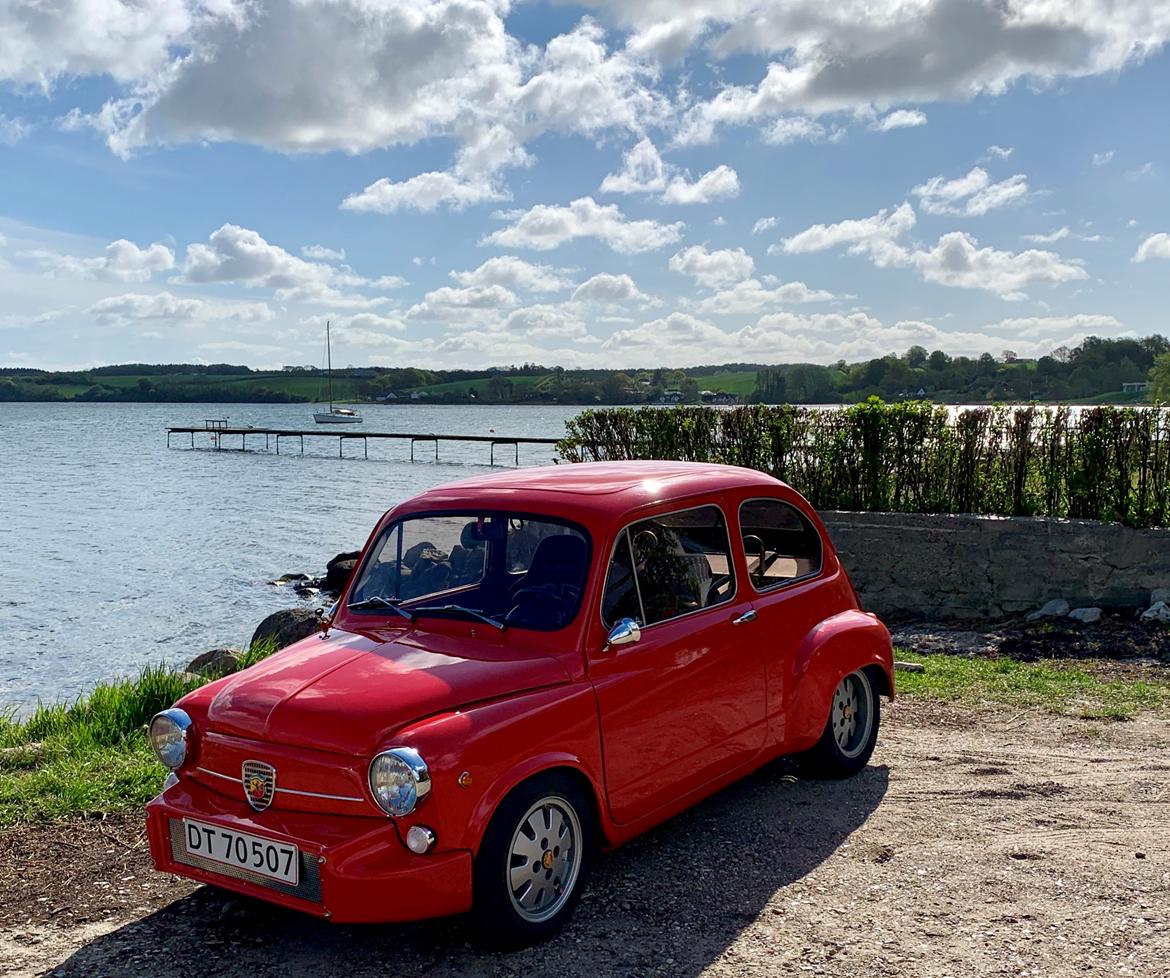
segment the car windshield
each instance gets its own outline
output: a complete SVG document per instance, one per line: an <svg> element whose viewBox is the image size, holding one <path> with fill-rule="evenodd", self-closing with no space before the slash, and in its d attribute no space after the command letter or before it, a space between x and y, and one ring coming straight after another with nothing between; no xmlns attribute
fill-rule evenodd
<svg viewBox="0 0 1170 978"><path fill-rule="evenodd" d="M484 511L433 514L407 517L389 526L374 544L348 599L348 610L373 616L410 618L435 617L464 617L474 621L480 615L507 627L554 630L567 626L578 614L592 550L587 533L580 527L565 521L515 512Z"/></svg>

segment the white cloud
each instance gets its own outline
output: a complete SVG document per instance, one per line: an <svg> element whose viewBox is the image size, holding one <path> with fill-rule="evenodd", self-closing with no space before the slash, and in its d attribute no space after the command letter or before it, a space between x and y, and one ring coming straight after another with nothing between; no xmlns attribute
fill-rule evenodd
<svg viewBox="0 0 1170 978"><path fill-rule="evenodd" d="M424 173L396 183L382 177L359 192L345 197L340 206L344 210L390 214L402 209L411 209L423 212L434 212L442 203L456 211L475 204L508 199L509 194L484 177L463 177L451 172L438 171Z"/></svg>
<svg viewBox="0 0 1170 978"><path fill-rule="evenodd" d="M1152 161L1148 161L1126 172L1125 177L1131 180L1136 180L1152 176L1158 171L1155 165Z"/></svg>
<svg viewBox="0 0 1170 978"><path fill-rule="evenodd" d="M305 258L322 261L333 262L345 261L346 253L344 249L333 249L317 244L312 245L302 246L301 253Z"/></svg>
<svg viewBox="0 0 1170 978"><path fill-rule="evenodd" d="M978 248L978 241L964 232L951 232L941 236L934 248L914 252L912 261L926 281L953 287L982 289L993 292L1006 299L1023 298L1023 289L1033 283L1056 284L1088 278L1087 273L1079 262L1067 260L1052 252L1040 250L1029 250L1018 253L997 250L990 247Z"/></svg>
<svg viewBox="0 0 1170 978"><path fill-rule="evenodd" d="M649 298L640 291L632 278L627 274L618 274L600 273L591 277L576 288L572 295L572 302L593 302L601 304L611 304L629 301L644 301Z"/></svg>
<svg viewBox="0 0 1170 978"><path fill-rule="evenodd" d="M777 225L778 221L776 217L772 216L768 216L759 219L754 223L751 234L756 235L773 228Z"/></svg>
<svg viewBox="0 0 1170 978"><path fill-rule="evenodd" d="M918 110L895 110L876 120L870 127L872 130L884 132L900 128L916 127L924 125L928 122L926 114Z"/></svg>
<svg viewBox="0 0 1170 978"><path fill-rule="evenodd" d="M1115 154L1114 150L1107 150L1092 154L1092 164L1095 166L1104 166L1111 162Z"/></svg>
<svg viewBox="0 0 1170 978"><path fill-rule="evenodd" d="M175 264L174 253L169 247L156 242L143 249L124 238L108 244L103 255L95 257L81 257L39 249L20 253L19 257L33 260L51 276L126 282L146 282L153 274L171 269Z"/></svg>
<svg viewBox="0 0 1170 978"><path fill-rule="evenodd" d="M1152 258L1170 259L1170 234L1160 232L1148 236L1139 246L1132 260L1134 262L1143 262Z"/></svg>
<svg viewBox="0 0 1170 978"><path fill-rule="evenodd" d="M824 140L835 142L844 137L846 131L839 127L828 128L806 116L797 115L795 116L783 116L774 121L763 130L762 135L765 142L776 145L784 145L800 141L817 142Z"/></svg>
<svg viewBox="0 0 1170 978"><path fill-rule="evenodd" d="M137 3L105 2L98 0L59 0L51 5L7 1L0 5L0 23L4 24L0 55L0 80L34 86L47 91L57 79L68 76L107 75L120 82L137 81L163 68L169 58L170 45L190 33L198 15L184 0L143 0Z"/></svg>
<svg viewBox="0 0 1170 978"><path fill-rule="evenodd" d="M1067 226L1063 226L1048 234L1032 234L1024 235L1023 239L1031 243L1044 244L1049 244L1068 239L1091 243L1102 241L1100 234L1086 235L1074 232Z"/></svg>
<svg viewBox="0 0 1170 978"><path fill-rule="evenodd" d="M518 298L509 290L499 285L487 285L461 288L441 287L425 294L422 300L407 311L407 319L453 323L483 320L516 303Z"/></svg>
<svg viewBox="0 0 1170 978"><path fill-rule="evenodd" d="M318 330L324 327L328 317L335 341L346 347L355 346L370 349L379 349L398 340L388 334L402 332L406 326L397 316L388 316L367 312L363 312L347 316L311 316L302 321L306 324L314 326Z"/></svg>
<svg viewBox="0 0 1170 978"><path fill-rule="evenodd" d="M703 174L693 184L683 174L673 178L662 195L662 199L665 203L676 204L701 204L737 196L740 191L738 176L735 170L725 165L720 165L714 169Z"/></svg>
<svg viewBox="0 0 1170 978"><path fill-rule="evenodd" d="M809 289L803 282L797 281L784 283L769 289L754 278L739 282L701 301L697 307L699 312L708 315L756 315L787 305L830 301L835 297L829 291Z"/></svg>
<svg viewBox="0 0 1170 978"><path fill-rule="evenodd" d="M823 3L813 0L773 3L766 0L726 0L690 10L692 36L705 32L710 53L718 59L749 52L771 58L763 78L755 85L725 85L716 95L687 109L680 137L685 142L709 141L718 126L755 123L795 111L815 116L838 112L870 113L898 103L970 99L979 95L999 95L1024 78L1043 84L1057 79L1113 72L1160 49L1170 32L1170 15L1148 2L1121 7L1099 0L1087 0L1074 4L1019 3L1001 4L939 0ZM614 5L642 31L664 20L672 6Z"/></svg>
<svg viewBox="0 0 1170 978"><path fill-rule="evenodd" d="M1026 317L1008 318L986 328L1003 331L1008 337L1040 342L1051 341L1055 338L1061 341L1053 345L1061 345L1074 337L1078 339L1088 335L1108 336L1120 333L1124 328L1122 323L1113 316L1097 314L1077 314L1068 316Z"/></svg>
<svg viewBox="0 0 1170 978"><path fill-rule="evenodd" d="M22 118L10 117L0 113L0 145L13 146L23 140L32 130L33 125Z"/></svg>
<svg viewBox="0 0 1170 978"><path fill-rule="evenodd" d="M680 239L684 227L683 223L664 224L651 220L628 220L616 205L599 205L589 196L572 201L568 206L538 204L526 211L507 212L499 215L513 223L484 237L482 243L510 247L523 247L538 250L549 250L579 238L597 238L620 254L634 254L654 250L676 242Z"/></svg>
<svg viewBox="0 0 1170 978"><path fill-rule="evenodd" d="M667 168L656 148L648 138L644 138L623 156L623 166L619 172L608 174L603 180L599 188L601 193L658 193L666 188Z"/></svg>
<svg viewBox="0 0 1170 978"><path fill-rule="evenodd" d="M567 288L573 283L563 271L547 265L530 263L516 256L498 256L487 260L474 270L459 272L451 271L451 277L464 286L499 285L514 291L541 292L556 292Z"/></svg>
<svg viewBox="0 0 1170 978"><path fill-rule="evenodd" d="M1023 288L1032 283L1055 284L1088 278L1081 262L1064 259L1052 251L1032 250L1016 253L979 246L975 238L962 232L952 232L942 235L931 249L909 249L896 240L915 225L915 214L905 202L892 212L883 209L871 217L844 221L831 225L815 225L783 241L779 249L788 254L817 252L846 244L850 254L865 255L878 267L909 266L915 267L926 281L953 287L985 289L1007 299L1021 299Z"/></svg>
<svg viewBox="0 0 1170 978"><path fill-rule="evenodd" d="M716 288L748 278L754 271L754 260L742 248L708 251L705 245L695 245L674 254L669 261L670 270L693 277L700 285Z"/></svg>
<svg viewBox="0 0 1170 978"><path fill-rule="evenodd" d="M179 281L194 283L224 282L275 290L277 297L336 306L340 308L361 308L385 302L385 298L361 296L343 291L355 288L391 289L406 284L404 279L393 275L370 278L358 274L345 265L337 266L298 258L279 246L269 243L256 231L231 224L224 224L209 236L208 242L188 245Z"/></svg>
<svg viewBox="0 0 1170 978"><path fill-rule="evenodd" d="M703 174L692 183L685 173L675 173L677 168L664 162L652 142L645 138L623 155L623 165L620 171L607 174L599 188L602 193L662 193L660 198L664 203L677 204L705 203L737 196L740 189L737 172L729 166L721 165Z"/></svg>
<svg viewBox="0 0 1170 978"><path fill-rule="evenodd" d="M123 326L150 321L163 321L175 323L224 323L247 324L266 322L274 318L272 310L264 302L233 302L190 297L184 299L164 290L153 294L129 293L103 298L87 309L103 325Z"/></svg>
<svg viewBox="0 0 1170 978"><path fill-rule="evenodd" d="M784 240L780 245L768 249L771 254L775 249L787 254L796 254L818 252L842 245L848 245L850 253L869 255L879 267L906 261L905 250L895 243L897 238L912 228L916 222L914 210L908 203L904 202L891 212L884 208L872 217L846 220L830 225L816 224Z"/></svg>
<svg viewBox="0 0 1170 978"><path fill-rule="evenodd" d="M534 305L518 309L509 314L503 325L504 331L520 334L528 338L552 337L574 339L579 341L588 337L585 325L572 311L563 306L543 305Z"/></svg>
<svg viewBox="0 0 1170 978"><path fill-rule="evenodd" d="M999 159L1007 159L1014 153L1014 147L1004 147L997 144L993 144L987 148L987 155L990 157L995 157Z"/></svg>
<svg viewBox="0 0 1170 978"><path fill-rule="evenodd" d="M928 213L970 216L981 216L992 210L1025 197L1029 191L1026 178L1022 173L993 184L986 170L976 165L964 177L948 180L941 176L933 177L924 184L913 188L912 193L919 198L922 209Z"/></svg>

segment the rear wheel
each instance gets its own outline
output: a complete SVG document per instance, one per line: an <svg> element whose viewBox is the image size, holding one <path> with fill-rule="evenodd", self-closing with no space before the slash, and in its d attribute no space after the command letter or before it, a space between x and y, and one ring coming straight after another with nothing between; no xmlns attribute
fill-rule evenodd
<svg viewBox="0 0 1170 978"><path fill-rule="evenodd" d="M820 741L804 758L811 772L822 777L837 778L850 776L865 767L875 747L880 717L879 699L868 676L863 669L844 676L834 691L828 719Z"/></svg>
<svg viewBox="0 0 1170 978"><path fill-rule="evenodd" d="M522 784L505 799L491 820L475 863L473 922L481 942L501 948L523 947L546 939L556 933L568 919L579 898L590 860L593 830L590 807L577 784L568 776L550 773Z"/></svg>

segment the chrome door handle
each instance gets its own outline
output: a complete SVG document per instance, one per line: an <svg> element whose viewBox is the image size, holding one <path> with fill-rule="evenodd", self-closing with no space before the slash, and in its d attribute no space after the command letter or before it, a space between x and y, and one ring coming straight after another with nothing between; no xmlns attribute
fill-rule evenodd
<svg viewBox="0 0 1170 978"><path fill-rule="evenodd" d="M738 625L754 621L757 617L757 612L754 610L750 610L733 619L731 623L734 625Z"/></svg>

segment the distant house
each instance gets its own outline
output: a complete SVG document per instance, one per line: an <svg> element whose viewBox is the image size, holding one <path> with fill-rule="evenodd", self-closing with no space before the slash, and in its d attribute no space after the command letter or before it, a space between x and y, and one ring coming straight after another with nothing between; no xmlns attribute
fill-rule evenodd
<svg viewBox="0 0 1170 978"><path fill-rule="evenodd" d="M667 389L660 398L660 403L667 404L677 404L682 402L683 398L683 394L681 390L675 389Z"/></svg>
<svg viewBox="0 0 1170 978"><path fill-rule="evenodd" d="M738 403L738 396L732 393L721 391L701 390L700 397L703 403L720 404L722 405Z"/></svg>
<svg viewBox="0 0 1170 978"><path fill-rule="evenodd" d="M1139 381L1137 382L1123 382L1122 387L1123 393L1144 393L1150 390L1150 381Z"/></svg>

